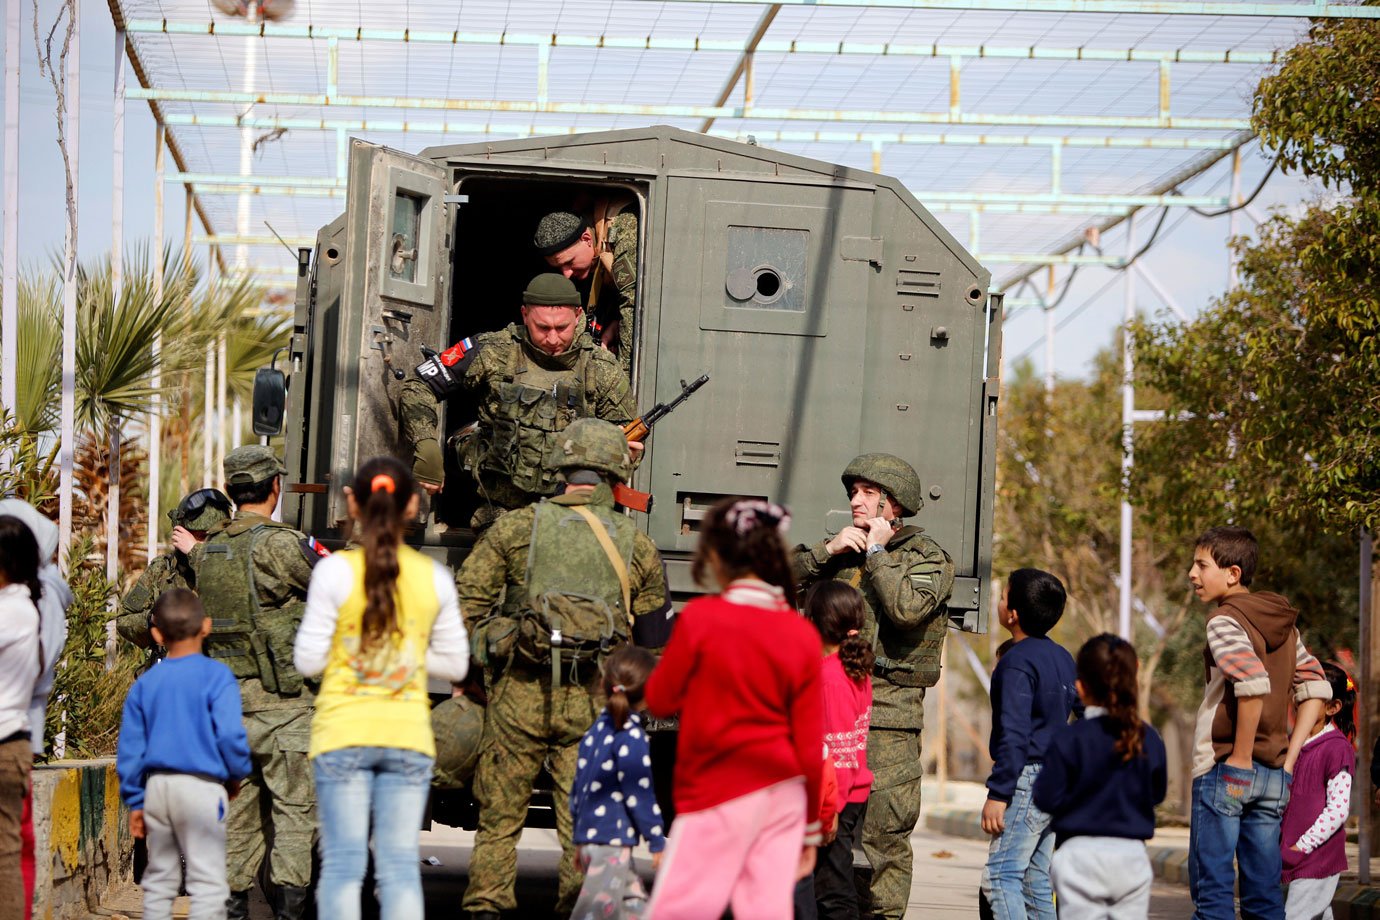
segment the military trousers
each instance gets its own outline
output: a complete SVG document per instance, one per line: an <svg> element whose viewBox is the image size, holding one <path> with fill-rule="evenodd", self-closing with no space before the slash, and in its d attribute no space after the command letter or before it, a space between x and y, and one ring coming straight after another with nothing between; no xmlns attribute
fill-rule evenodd
<svg viewBox="0 0 1380 920"><path fill-rule="evenodd" d="M871 899L875 917L899 920L905 915L912 883L913 856L910 838L920 814L923 767L921 763L922 731L880 728L873 726L869 732L867 746L868 767L874 775L862 831L863 850L872 868Z"/></svg>
<svg viewBox="0 0 1380 920"><path fill-rule="evenodd" d="M599 702L589 684L565 683L553 690L549 670L529 670L515 664L499 677L490 696L474 783L474 795L479 808L478 825L471 857L469 880L462 905L468 912L513 910L516 906L517 845L524 823L534 783L544 764L554 780L553 805L561 852L557 915L569 915L584 880L577 866L572 841L573 822L568 804L575 774L579 743L596 718Z"/></svg>
<svg viewBox="0 0 1380 920"><path fill-rule="evenodd" d="M306 705L294 708L245 712L244 719L251 754L252 772L242 783L238 796L231 801L226 828L228 880L231 891L249 891L267 854L270 880L274 885L302 888L310 887L316 812L316 802L312 769L308 759L312 706Z"/></svg>

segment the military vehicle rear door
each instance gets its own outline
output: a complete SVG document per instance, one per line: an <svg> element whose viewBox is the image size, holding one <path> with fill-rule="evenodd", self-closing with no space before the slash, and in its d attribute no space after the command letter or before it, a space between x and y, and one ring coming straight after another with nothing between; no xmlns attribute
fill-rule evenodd
<svg viewBox="0 0 1380 920"><path fill-rule="evenodd" d="M342 487L360 461L383 454L397 454L399 427L396 408L402 382L422 360L421 347L442 348L449 321L447 282L449 276L448 217L449 169L442 164L353 139L351 143L346 221L345 257L349 272L342 295L338 365L333 404L339 413L332 452L331 520L339 521L346 515Z"/></svg>

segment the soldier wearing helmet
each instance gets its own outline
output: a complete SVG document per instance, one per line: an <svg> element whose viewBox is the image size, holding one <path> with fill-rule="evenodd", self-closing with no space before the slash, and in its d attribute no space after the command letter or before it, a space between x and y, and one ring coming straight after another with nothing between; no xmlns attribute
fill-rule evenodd
<svg viewBox="0 0 1380 920"><path fill-rule="evenodd" d="M583 880L575 864L569 798L581 739L600 711L600 665L609 652L627 642L658 649L669 636L669 610L664 571L654 543L614 507L611 486L629 477L633 461L620 428L599 419L577 419L562 431L547 454L546 465L564 485L563 493L502 515L483 535L457 574L458 595L472 639L472 651L486 670L490 692L473 789L480 811L464 905L471 918L494 918L515 908L516 848L535 779L545 763L555 782L557 831L562 845L557 913L570 912Z"/></svg>
<svg viewBox="0 0 1380 920"><path fill-rule="evenodd" d="M204 488L188 494L167 515L173 526L170 541L174 548L150 561L143 573L122 599L120 613L116 619L116 630L121 637L141 648L151 649L152 641L149 629L149 615L156 600L165 591L178 587L195 589L195 578L188 556L193 547L205 540L207 533L220 528L230 519L232 511L230 499L222 492L213 488Z"/></svg>
<svg viewBox="0 0 1380 920"><path fill-rule="evenodd" d="M920 528L903 522L923 507L921 480L908 462L887 453L863 454L850 462L841 477L852 509L852 525L812 546L798 545L793 555L793 572L802 588L824 579L844 580L862 592L866 610L864 634L877 653L873 677L873 705L866 757L874 778L862 835L863 848L873 868L871 895L876 917L903 918L911 887L913 856L909 840L919 816L923 770L921 763L924 694L939 679L941 650L948 622L945 605L953 588L954 566L948 554Z"/></svg>
<svg viewBox="0 0 1380 920"><path fill-rule="evenodd" d="M417 366L416 375L404 383L400 397L401 442L404 454L412 453L414 475L426 491L439 492L444 480L444 459L439 440L439 403L456 393L467 393L478 400L478 421L451 443L457 465L472 473L482 502L470 525L479 532L505 511L521 507L555 491L555 477L542 460L565 428L577 418L594 417L624 425L636 415L627 377L620 372L617 359L594 342L584 330L584 312L579 292L568 278L549 272L532 279L523 294L522 322L463 341Z"/></svg>

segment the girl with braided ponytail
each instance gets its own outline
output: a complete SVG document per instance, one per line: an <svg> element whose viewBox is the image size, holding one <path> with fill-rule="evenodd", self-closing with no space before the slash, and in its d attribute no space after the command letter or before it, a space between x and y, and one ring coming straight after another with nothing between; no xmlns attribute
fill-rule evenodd
<svg viewBox="0 0 1380 920"><path fill-rule="evenodd" d="M1059 729L1046 749L1044 766L1032 789L1035 805L1049 815L1057 843L1050 870L1061 920L1092 918L1146 918L1153 874L1143 842L1154 835L1154 807L1164 800L1167 787L1166 753L1159 734L1139 717L1137 683L1138 660L1131 644L1117 636L1103 633L1087 641L1076 656L1077 690L1086 708L1084 719Z"/></svg>
<svg viewBox="0 0 1380 920"><path fill-rule="evenodd" d="M406 545L402 537L418 511L418 488L408 468L390 456L364 462L345 494L359 546L327 556L314 568L308 590L307 609L295 639L294 664L305 677L323 675L312 722L310 755L314 769L321 834L322 870L317 892L318 914L340 920L358 920L371 834L381 920L409 920L423 915L418 836L429 791L435 752L427 687L428 675L459 683L468 671L469 651L453 579L445 567Z"/></svg>
<svg viewBox="0 0 1380 920"><path fill-rule="evenodd" d="M867 765L867 742L872 706L871 676L875 658L870 642L862 636L865 614L863 597L857 589L842 581L829 580L816 583L806 594L804 609L806 618L817 627L823 641L822 679L825 743L836 774L841 803L834 838L820 849L814 875L814 891L818 916L824 920L856 920L859 914L853 868L853 842L862 825L873 776Z"/></svg>
<svg viewBox="0 0 1380 920"><path fill-rule="evenodd" d="M784 507L758 499L729 499L714 505L704 518L692 569L697 579L717 587L720 593L694 599L683 609L663 655L645 688L648 707L656 717L681 716L673 791L676 812L648 911L653 920L688 920L719 916L731 905L734 916L756 920L789 920L795 883L812 874L818 844L823 762L823 711L820 634L791 606L794 590L784 539L790 519Z"/></svg>

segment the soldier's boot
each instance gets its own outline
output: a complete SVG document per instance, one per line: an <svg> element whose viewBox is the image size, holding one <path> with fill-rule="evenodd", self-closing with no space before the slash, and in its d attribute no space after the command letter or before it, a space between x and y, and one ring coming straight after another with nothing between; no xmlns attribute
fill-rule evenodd
<svg viewBox="0 0 1380 920"><path fill-rule="evenodd" d="M275 920L304 920L310 899L310 890L302 887L284 886L278 886L278 905Z"/></svg>
<svg viewBox="0 0 1380 920"><path fill-rule="evenodd" d="M232 891L226 901L226 920L250 920L249 903L250 891Z"/></svg>

